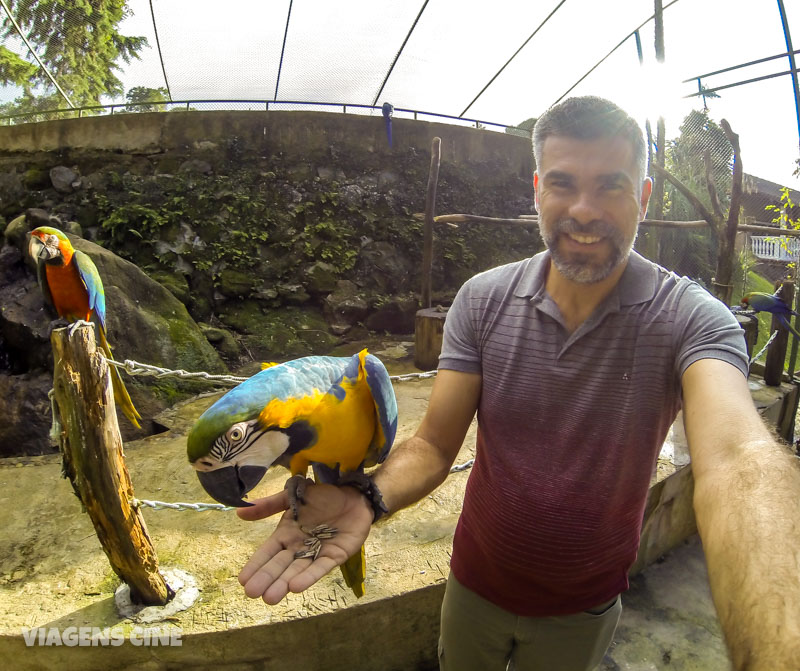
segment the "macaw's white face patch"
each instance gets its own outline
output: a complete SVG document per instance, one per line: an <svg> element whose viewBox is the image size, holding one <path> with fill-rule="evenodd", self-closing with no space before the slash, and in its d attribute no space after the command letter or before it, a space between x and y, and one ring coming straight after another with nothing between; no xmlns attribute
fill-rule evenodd
<svg viewBox="0 0 800 671"><path fill-rule="evenodd" d="M259 428L257 419L234 424L214 441L208 456L196 460L192 465L197 470L206 472L233 465L253 465L268 468L289 446L290 438L286 433L276 430L264 430Z"/></svg>

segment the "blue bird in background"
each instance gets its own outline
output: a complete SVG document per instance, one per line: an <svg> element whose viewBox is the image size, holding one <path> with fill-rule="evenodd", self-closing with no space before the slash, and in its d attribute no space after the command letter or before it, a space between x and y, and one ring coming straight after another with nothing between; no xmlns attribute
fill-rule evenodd
<svg viewBox="0 0 800 671"><path fill-rule="evenodd" d="M769 294L762 292L750 292L741 299L741 303L749 307L756 312L768 312L776 316L779 322L796 337L800 340L800 334L790 324L789 320L792 315L799 316L797 312L791 309L779 296Z"/></svg>
<svg viewBox="0 0 800 671"><path fill-rule="evenodd" d="M386 102L382 104L382 113L385 120L385 125L389 146L391 149L392 145L392 123L391 119L393 114L394 108L390 103Z"/></svg>

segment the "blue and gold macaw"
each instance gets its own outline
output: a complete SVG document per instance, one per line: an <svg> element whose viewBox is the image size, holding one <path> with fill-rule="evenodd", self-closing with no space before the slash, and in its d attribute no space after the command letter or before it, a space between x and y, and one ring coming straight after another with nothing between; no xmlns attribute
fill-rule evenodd
<svg viewBox="0 0 800 671"><path fill-rule="evenodd" d="M302 500L308 466L312 467L316 482L343 485L354 477L364 477L364 469L384 461L395 438L397 427L397 404L389 376L383 364L365 349L351 357L309 356L266 368L227 393L200 416L187 437L188 456L204 489L218 502L239 507L251 505L241 498L258 484L271 465L283 465L293 474L286 486L295 520ZM341 566L346 583L358 597L364 594L365 554L362 549Z"/></svg>

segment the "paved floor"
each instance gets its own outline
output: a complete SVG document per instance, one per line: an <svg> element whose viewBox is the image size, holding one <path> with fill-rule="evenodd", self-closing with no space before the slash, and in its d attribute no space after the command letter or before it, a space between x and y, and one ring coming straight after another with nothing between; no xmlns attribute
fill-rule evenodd
<svg viewBox="0 0 800 671"><path fill-rule="evenodd" d="M699 538L695 536L631 579L631 589L623 594L623 613L612 645L599 671L727 671L731 668L710 594L704 556Z"/></svg>

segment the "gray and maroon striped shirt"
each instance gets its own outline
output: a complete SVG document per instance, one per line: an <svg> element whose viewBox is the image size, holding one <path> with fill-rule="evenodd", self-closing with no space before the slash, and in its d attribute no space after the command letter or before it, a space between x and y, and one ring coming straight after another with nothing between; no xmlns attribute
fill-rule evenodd
<svg viewBox="0 0 800 671"><path fill-rule="evenodd" d="M451 569L462 584L501 607L522 616L546 616L576 613L611 599L628 587L627 573L636 556L646 496L657 455L681 404L680 377L689 365L702 358L722 359L747 374L747 359L742 329L727 308L694 282L663 269L633 252L617 287L575 332L568 334L557 306L544 289L550 254L546 251L528 259L480 273L463 285L448 313L439 368L482 374L482 393L479 401L477 451L454 541Z"/></svg>

